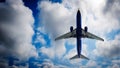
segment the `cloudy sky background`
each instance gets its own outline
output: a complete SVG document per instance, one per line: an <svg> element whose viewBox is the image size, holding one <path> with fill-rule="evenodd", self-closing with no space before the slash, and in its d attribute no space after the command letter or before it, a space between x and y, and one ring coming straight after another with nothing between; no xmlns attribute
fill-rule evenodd
<svg viewBox="0 0 120 68"><path fill-rule="evenodd" d="M6 0L5 2L1 2L0 5L0 67L9 68L9 67L16 68L42 68L40 67L47 68L99 68L120 68L120 41L120 19L120 10L119 5L120 7L120 1L118 0L98 0L100 1L92 0L70 0L72 1L66 0L40 0L36 1L18 0ZM101 37L106 41L103 42L95 40L87 39L82 39L82 54L83 54L91 59L89 60L80 59L74 60L69 60L69 58L73 56L77 53L76 50L76 39L69 39L57 41L54 41L55 38L65 33L70 31L70 26L72 26L76 29L76 14L78 9L80 9L82 16L82 27L83 29L86 25L88 27L88 31Z"/></svg>

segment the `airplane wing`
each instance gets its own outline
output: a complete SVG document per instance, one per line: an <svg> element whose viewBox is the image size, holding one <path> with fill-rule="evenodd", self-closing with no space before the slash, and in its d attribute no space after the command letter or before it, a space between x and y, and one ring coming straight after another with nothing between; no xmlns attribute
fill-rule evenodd
<svg viewBox="0 0 120 68"><path fill-rule="evenodd" d="M86 32L86 36L88 38L99 40L103 41L105 40L89 32ZM82 33L84 32L85 34L85 31L82 29L83 32Z"/></svg>
<svg viewBox="0 0 120 68"><path fill-rule="evenodd" d="M58 40L68 38L74 37L76 34L76 29L75 29L71 32L69 32L56 38L55 41Z"/></svg>
<svg viewBox="0 0 120 68"><path fill-rule="evenodd" d="M90 59L81 54L80 57L80 58L89 60ZM70 60L79 58L78 55L76 55L71 58L70 59Z"/></svg>
<svg viewBox="0 0 120 68"><path fill-rule="evenodd" d="M55 41L58 40L67 38L76 37L76 29L75 29L71 32L69 32L56 38ZM82 34L84 35L85 34L87 38L95 39L103 41L105 40L89 32L84 33L86 32L82 29Z"/></svg>

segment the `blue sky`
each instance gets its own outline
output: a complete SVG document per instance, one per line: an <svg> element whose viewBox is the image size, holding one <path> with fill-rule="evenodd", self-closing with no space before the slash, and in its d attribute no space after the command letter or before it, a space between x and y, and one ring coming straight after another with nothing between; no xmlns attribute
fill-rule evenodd
<svg viewBox="0 0 120 68"><path fill-rule="evenodd" d="M106 0L101 0L97 1L93 0L90 1L86 0L70 0L72 1L66 0L29 0L31 1L25 0L16 0L18 1L10 0L6 0L6 2L1 2L0 5L0 56L0 67L9 68L9 67L18 68L119 68L120 66L120 41L120 19L119 21L120 15L119 10L120 2L120 1L116 0L112 1ZM89 60L80 59L72 60L68 60L77 53L76 48L76 39L73 38L71 39L62 40L58 41L54 41L55 38L65 33L70 31L70 26L76 27L76 14L78 9L80 9L82 16L82 25L83 29L86 25L88 28L88 32L90 32L105 39L105 41L103 42L91 39L82 39L82 54L83 54L91 59Z"/></svg>

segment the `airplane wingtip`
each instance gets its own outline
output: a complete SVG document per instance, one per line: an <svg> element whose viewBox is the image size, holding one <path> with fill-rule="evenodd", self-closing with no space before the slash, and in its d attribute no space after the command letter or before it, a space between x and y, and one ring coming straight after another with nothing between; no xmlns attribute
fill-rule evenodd
<svg viewBox="0 0 120 68"><path fill-rule="evenodd" d="M55 41L59 40L57 39L59 38L54 38Z"/></svg>
<svg viewBox="0 0 120 68"><path fill-rule="evenodd" d="M56 41L58 39L53 39Z"/></svg>
<svg viewBox="0 0 120 68"><path fill-rule="evenodd" d="M101 40L104 41L104 39Z"/></svg>

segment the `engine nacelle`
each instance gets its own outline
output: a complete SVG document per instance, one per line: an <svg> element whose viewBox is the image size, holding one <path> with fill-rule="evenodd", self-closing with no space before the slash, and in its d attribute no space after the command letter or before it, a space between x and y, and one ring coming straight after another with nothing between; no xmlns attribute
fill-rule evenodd
<svg viewBox="0 0 120 68"><path fill-rule="evenodd" d="M85 32L89 31L88 30L88 27L86 25L84 28Z"/></svg>
<svg viewBox="0 0 120 68"><path fill-rule="evenodd" d="M74 31L73 30L73 26L70 27L70 32Z"/></svg>

